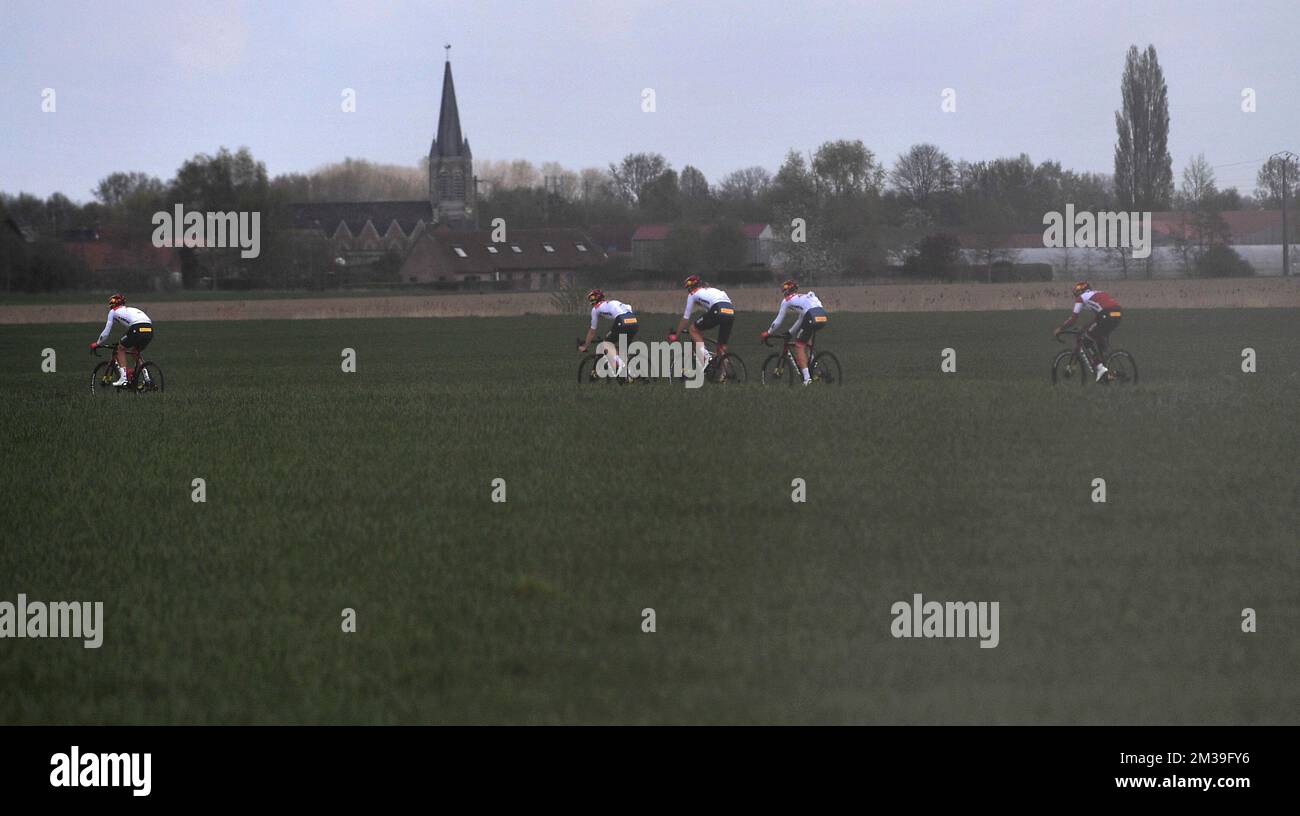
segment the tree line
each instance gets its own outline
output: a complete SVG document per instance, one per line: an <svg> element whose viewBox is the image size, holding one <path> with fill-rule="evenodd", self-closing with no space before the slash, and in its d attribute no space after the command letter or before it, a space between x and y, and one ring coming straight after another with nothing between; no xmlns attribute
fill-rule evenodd
<svg viewBox="0 0 1300 816"><path fill-rule="evenodd" d="M554 162L536 166L525 160L475 162L480 224L501 216L514 227L658 223L674 224L667 255L673 265L685 268L725 264L737 257L738 225L747 222L771 223L780 241L787 273L809 277L829 273L874 274L899 266L930 276L956 265L959 233L978 250L985 235L988 266L999 258L996 235L1041 231L1043 214L1073 204L1076 210L1179 210L1188 220L1190 236L1177 246L1191 274L1210 256L1231 265L1222 252L1228 239L1222 211L1278 206L1298 199L1300 170L1294 159L1272 158L1259 169L1254 192L1218 188L1213 168L1202 154L1189 161L1176 188L1168 149L1169 121L1167 87L1153 46L1142 52L1132 47L1121 78L1121 108L1116 111L1114 173L1075 172L1050 159L1036 162L1027 154L974 161L952 158L937 145L920 142L887 163L858 138L827 141L809 154L790 150L773 173L763 166L742 167L712 182L690 163L678 170L659 152L635 152L602 168L567 169ZM186 286L200 274L241 274L269 286L294 286L304 249L289 229L291 202L413 200L428 198L428 158L410 166L388 165L352 158L308 172L274 176L245 148L223 149L187 159L168 182L141 172L114 172L100 181L81 204L58 192L46 198L0 192L0 220L10 213L35 229L40 238L27 253L14 252L14 233L0 229L6 288L64 288L84 283L76 258L64 249L61 239L78 230L111 226L122 241L148 241L154 213L179 205L198 211L254 210L262 213L263 253L257 260L240 259L235 252L180 250Z"/></svg>

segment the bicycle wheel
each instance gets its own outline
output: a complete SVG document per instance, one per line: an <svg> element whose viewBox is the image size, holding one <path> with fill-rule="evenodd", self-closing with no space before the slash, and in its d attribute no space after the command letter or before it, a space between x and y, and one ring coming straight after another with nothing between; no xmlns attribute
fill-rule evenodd
<svg viewBox="0 0 1300 816"><path fill-rule="evenodd" d="M1053 385L1062 383L1071 384L1077 380L1080 385L1086 385L1090 373L1083 364L1082 359L1071 350L1058 352L1053 361L1051 373L1051 380Z"/></svg>
<svg viewBox="0 0 1300 816"><path fill-rule="evenodd" d="M578 383L596 382L603 379L596 374L596 367L601 355L597 354L590 354L581 359L578 369Z"/></svg>
<svg viewBox="0 0 1300 816"><path fill-rule="evenodd" d="M842 371L838 360L832 352L816 352L813 358L810 373L811 380L815 383L821 383L830 385L842 384Z"/></svg>
<svg viewBox="0 0 1300 816"><path fill-rule="evenodd" d="M164 385L163 374L160 367L155 362L146 362L141 367L136 377L134 388L137 393L162 393Z"/></svg>
<svg viewBox="0 0 1300 816"><path fill-rule="evenodd" d="M778 385L783 383L789 386L793 386L793 366L785 355L780 353L773 353L764 361L760 374L760 382L764 385Z"/></svg>
<svg viewBox="0 0 1300 816"><path fill-rule="evenodd" d="M1138 381L1138 371L1135 360L1130 353L1122 350L1116 350L1109 355L1106 362L1108 371L1105 381L1111 384L1122 385L1135 385Z"/></svg>
<svg viewBox="0 0 1300 816"><path fill-rule="evenodd" d="M739 384L744 383L747 377L747 369L742 359L734 354L728 353L715 360L706 370L706 378L711 382L722 384Z"/></svg>
<svg viewBox="0 0 1300 816"><path fill-rule="evenodd" d="M114 390L113 384L117 378L117 366L111 362L101 362L93 369L90 386L92 394L107 394Z"/></svg>

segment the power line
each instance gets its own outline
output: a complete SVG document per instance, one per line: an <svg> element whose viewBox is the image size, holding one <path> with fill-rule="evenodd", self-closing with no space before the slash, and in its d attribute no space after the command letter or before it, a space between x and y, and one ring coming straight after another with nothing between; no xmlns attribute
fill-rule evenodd
<svg viewBox="0 0 1300 816"><path fill-rule="evenodd" d="M1212 165L1211 168L1214 169L1250 164L1257 164L1267 162L1269 158L1264 158L1265 159L1249 160L1236 162L1217 165Z"/></svg>

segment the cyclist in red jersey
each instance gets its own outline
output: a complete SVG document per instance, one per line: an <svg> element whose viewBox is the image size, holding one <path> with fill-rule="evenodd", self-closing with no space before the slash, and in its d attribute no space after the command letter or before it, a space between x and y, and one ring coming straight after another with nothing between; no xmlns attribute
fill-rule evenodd
<svg viewBox="0 0 1300 816"><path fill-rule="evenodd" d="M1088 281L1080 281L1074 284L1073 291L1075 299L1072 314L1054 333L1054 338L1074 324L1085 307L1094 314L1094 320L1085 331L1076 336L1075 345L1076 352L1088 355L1088 347L1082 342L1085 335L1095 342L1099 358L1087 360L1096 373L1096 378L1099 383L1109 372L1104 363L1108 347L1108 337L1119 324L1122 316L1120 304L1106 292L1093 289Z"/></svg>

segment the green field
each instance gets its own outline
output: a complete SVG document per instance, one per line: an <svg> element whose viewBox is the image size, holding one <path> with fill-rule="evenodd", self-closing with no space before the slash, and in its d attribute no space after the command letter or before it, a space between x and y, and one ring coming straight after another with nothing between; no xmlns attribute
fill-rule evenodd
<svg viewBox="0 0 1300 816"><path fill-rule="evenodd" d="M1300 723L1300 547L1297 540L1300 369L1295 310L1129 312L1114 340L1140 362L1142 383L1132 390L1049 386L1050 332L1062 315L1036 312L838 315L820 343L840 355L848 382L840 389L576 385L573 340L585 318L408 319L162 324L149 353L167 373L163 396L90 395L87 347L100 325L0 327L6 423L0 600L104 600L104 647L89 651L73 640L0 640L0 723L936 723ZM973 639L893 639L890 606L916 592L928 600L1000 602L1000 645L982 650ZM766 351L753 338L765 321L744 314L735 345L755 374ZM942 348L957 349L958 373L940 373ZM40 373L42 348L57 349L57 374ZM1241 373L1241 349L1256 349L1259 373ZM792 478L807 479L808 502L791 503ZM1107 479L1108 503L1090 501L1094 476ZM357 350L357 373L340 372L342 348ZM357 633L340 631L342 608L357 610ZM1244 607L1258 612L1258 632L1240 631ZM492 479L506 479L507 502L490 501ZM207 503L191 502L193 478L206 479ZM657 632L640 631L644 607L656 609ZM643 320L657 336L668 316Z"/></svg>

